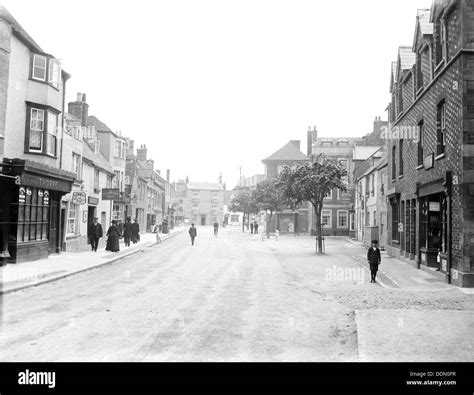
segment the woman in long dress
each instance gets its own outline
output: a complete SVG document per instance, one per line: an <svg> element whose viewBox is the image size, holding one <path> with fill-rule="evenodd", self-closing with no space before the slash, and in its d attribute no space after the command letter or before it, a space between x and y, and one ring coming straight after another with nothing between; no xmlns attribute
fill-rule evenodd
<svg viewBox="0 0 474 395"><path fill-rule="evenodd" d="M107 232L107 239L106 250L108 251L117 252L120 250L119 245L119 239L121 236L120 232L117 226L117 221L113 220L112 223Z"/></svg>

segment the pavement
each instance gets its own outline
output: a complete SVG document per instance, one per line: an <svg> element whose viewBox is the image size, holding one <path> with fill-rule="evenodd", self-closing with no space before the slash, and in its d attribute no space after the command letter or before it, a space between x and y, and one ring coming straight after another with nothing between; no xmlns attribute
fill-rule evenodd
<svg viewBox="0 0 474 395"><path fill-rule="evenodd" d="M411 280L409 284L394 277L398 287L370 283L370 275L356 257L364 256L365 248L340 238L326 238L326 255L316 255L314 237L282 235L268 239L229 227L221 230L216 238L212 233L212 228L198 227L198 236L193 247L185 231L167 242L142 248L140 252L93 270L88 270L69 277L2 295L2 315L0 345L2 361L329 361L474 361L474 296L465 294L455 287L447 287L432 293L423 281ZM427 273L414 269L408 276L422 280Z"/></svg>
<svg viewBox="0 0 474 395"><path fill-rule="evenodd" d="M145 247L153 245L156 241L156 233L146 233L139 236L141 241L136 244L131 244L129 248L125 246L123 239L120 240L120 252L115 252L105 251L105 243L95 252L90 251L82 252L64 252L60 254L54 254L45 259L17 264L10 264L0 267L0 294L4 294L30 287L61 279L78 273L112 263L116 261L140 252ZM178 227L171 230L169 234L160 234L161 240L164 241L184 230L184 227Z"/></svg>

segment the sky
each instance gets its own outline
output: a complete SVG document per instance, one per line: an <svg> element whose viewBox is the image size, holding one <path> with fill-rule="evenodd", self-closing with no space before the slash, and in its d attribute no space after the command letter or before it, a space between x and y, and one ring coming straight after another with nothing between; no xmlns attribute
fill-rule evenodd
<svg viewBox="0 0 474 395"><path fill-rule="evenodd" d="M306 153L306 131L315 125L321 137L362 136L371 131L376 115L386 119L391 62L396 60L398 46L413 44L417 8L430 8L431 0L139 0L132 1L114 0L0 0L43 50L61 60L63 68L72 75L67 84L67 101L75 101L77 92L86 93L90 115L95 115L112 129L134 140L136 147L146 143L148 154L162 174L170 168L172 181L188 177L192 181L217 182L220 172L228 187L234 187L241 173L247 177L264 171L262 161L290 140L301 140L301 150Z"/></svg>

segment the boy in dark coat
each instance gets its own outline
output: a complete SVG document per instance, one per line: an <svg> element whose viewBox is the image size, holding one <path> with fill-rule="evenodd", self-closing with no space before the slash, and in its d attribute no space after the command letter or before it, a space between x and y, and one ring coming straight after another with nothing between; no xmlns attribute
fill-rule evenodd
<svg viewBox="0 0 474 395"><path fill-rule="evenodd" d="M194 240L197 235L197 230L194 225L194 223L192 223L191 227L189 229L189 234L191 238L191 242L193 246L194 244Z"/></svg>
<svg viewBox="0 0 474 395"><path fill-rule="evenodd" d="M135 245L140 239L140 235L139 231L140 231L138 220L136 217L134 220L134 222L132 225L132 241Z"/></svg>
<svg viewBox="0 0 474 395"><path fill-rule="evenodd" d="M370 266L371 276L371 283L375 283L376 281L375 280L378 269L378 267L381 262L381 256L380 251L378 247L378 240L372 240L372 245L369 249L367 254L367 258Z"/></svg>

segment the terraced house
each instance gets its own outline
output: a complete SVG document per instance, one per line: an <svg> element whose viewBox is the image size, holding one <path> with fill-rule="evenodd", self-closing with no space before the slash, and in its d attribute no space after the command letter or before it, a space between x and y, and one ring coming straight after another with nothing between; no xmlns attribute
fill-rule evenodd
<svg viewBox="0 0 474 395"><path fill-rule="evenodd" d="M412 47L400 47L396 64L392 69L390 88L392 99L389 105L388 178L387 186L388 210L388 236L387 251L392 255L404 258L421 268L440 272L446 281L464 287L474 287L474 2L466 0L434 0L430 9L419 10L416 19L414 39Z"/></svg>
<svg viewBox="0 0 474 395"><path fill-rule="evenodd" d="M61 253L64 237L64 222L67 207L61 202L62 196L71 191L76 174L61 169L63 134L65 85L70 75L62 69L59 60L42 49L3 6L0 6L0 158L1 163L0 182L0 261L21 262L44 258L53 253Z"/></svg>

